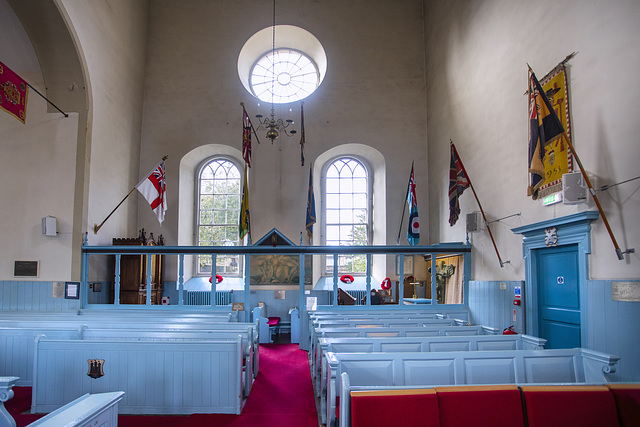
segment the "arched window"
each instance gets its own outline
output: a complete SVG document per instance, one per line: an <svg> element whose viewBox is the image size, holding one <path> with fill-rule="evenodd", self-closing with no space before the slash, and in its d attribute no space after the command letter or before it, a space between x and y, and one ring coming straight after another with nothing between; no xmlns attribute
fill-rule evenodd
<svg viewBox="0 0 640 427"><path fill-rule="evenodd" d="M238 246L242 244L238 234L239 217L241 202L241 175L237 166L227 158L217 157L206 162L201 168L198 180L197 217L197 246ZM215 274L212 269L212 257L208 255L199 255L197 261L196 274L201 275L224 274L240 274L240 255L217 255Z"/></svg>
<svg viewBox="0 0 640 427"><path fill-rule="evenodd" d="M370 189L369 173L362 162L353 157L341 157L331 161L326 170L324 186L324 208L325 244L329 246L348 246L369 245L371 240ZM338 259L338 273L366 273L366 255L340 255ZM325 274L333 274L334 262L333 257L327 257Z"/></svg>

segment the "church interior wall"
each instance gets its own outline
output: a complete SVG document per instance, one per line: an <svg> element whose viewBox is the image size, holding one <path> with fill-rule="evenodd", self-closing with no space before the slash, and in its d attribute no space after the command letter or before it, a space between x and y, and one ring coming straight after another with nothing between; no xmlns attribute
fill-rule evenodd
<svg viewBox="0 0 640 427"><path fill-rule="evenodd" d="M638 88L633 84L640 59L640 53L634 47L640 37L640 30L636 24L640 15L640 7L636 2L590 3L567 1L539 1L533 5L526 1L426 2L428 12L425 20L427 68L429 179L434 196L430 201L430 232L435 241L459 241L465 238L465 214L480 210L471 191L467 190L460 198L461 216L454 228L448 225L448 204L449 138L453 140L489 220L521 214L490 225L502 259L511 262L501 268L487 231L471 234L471 241L474 246L472 276L478 280L518 280L524 276L521 236L512 234L511 228L597 208L592 200L583 204L542 206L541 200L533 201L527 195L527 95L527 62L541 78L574 51L578 54L568 62L568 80L574 146L596 188L635 177L640 153L636 139L638 100ZM640 195L636 181L597 193L620 247L624 250L640 240ZM592 253L589 261L591 278L637 278L640 274L638 253L625 255L625 261L619 261L603 222L600 218L592 224Z"/></svg>

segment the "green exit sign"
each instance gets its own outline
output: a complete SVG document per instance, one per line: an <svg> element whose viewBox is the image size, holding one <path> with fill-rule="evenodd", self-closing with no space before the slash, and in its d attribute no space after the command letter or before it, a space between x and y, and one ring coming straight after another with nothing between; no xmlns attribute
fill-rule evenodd
<svg viewBox="0 0 640 427"><path fill-rule="evenodd" d="M545 206L554 204L562 201L562 193L557 193L550 195L543 198L543 205Z"/></svg>

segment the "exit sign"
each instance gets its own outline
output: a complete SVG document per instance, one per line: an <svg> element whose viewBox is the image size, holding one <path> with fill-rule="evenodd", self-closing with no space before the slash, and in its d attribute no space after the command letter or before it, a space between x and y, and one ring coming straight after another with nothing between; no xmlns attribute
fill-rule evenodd
<svg viewBox="0 0 640 427"><path fill-rule="evenodd" d="M544 206L551 205L557 203L562 202L562 193L559 192L545 197L543 199L543 204Z"/></svg>

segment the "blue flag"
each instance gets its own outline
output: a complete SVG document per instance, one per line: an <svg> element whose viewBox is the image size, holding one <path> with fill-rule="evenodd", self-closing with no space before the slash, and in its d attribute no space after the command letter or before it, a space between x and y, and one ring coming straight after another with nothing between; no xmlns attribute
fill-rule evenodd
<svg viewBox="0 0 640 427"><path fill-rule="evenodd" d="M313 233L313 225L316 221L315 202L314 194L313 190L312 173L312 169L310 168L309 180L308 195L306 214L306 228L309 239L312 239Z"/></svg>
<svg viewBox="0 0 640 427"><path fill-rule="evenodd" d="M410 208L410 212L407 235L407 239L410 245L418 245L420 238L420 228L417 205L416 190L416 185L414 177L414 170L412 166L409 182L407 202Z"/></svg>

